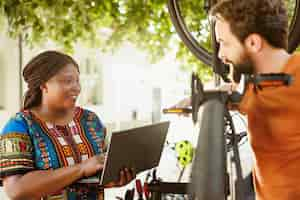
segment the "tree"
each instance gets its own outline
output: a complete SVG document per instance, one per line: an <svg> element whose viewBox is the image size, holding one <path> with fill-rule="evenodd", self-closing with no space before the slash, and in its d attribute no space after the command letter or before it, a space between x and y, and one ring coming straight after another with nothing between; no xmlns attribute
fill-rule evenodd
<svg viewBox="0 0 300 200"><path fill-rule="evenodd" d="M78 42L84 42L92 47L99 48L104 51L117 49L124 41L129 41L133 43L138 47L148 52L151 59L154 62L163 57L166 53L175 48L177 54L177 58L181 61L183 69L197 71L200 76L205 79L212 74L211 70L194 57L179 39L169 17L166 0L0 0L0 8L3 19L7 19L9 29L8 32L11 37L16 37L22 34L26 44L33 46L44 42L48 39L53 41L62 46L68 51L72 51L74 44ZM181 4L183 14L189 29L193 34L205 47L210 48L210 37L207 16L203 8L204 4L204 0L184 0ZM291 3L295 0L287 0Z"/></svg>

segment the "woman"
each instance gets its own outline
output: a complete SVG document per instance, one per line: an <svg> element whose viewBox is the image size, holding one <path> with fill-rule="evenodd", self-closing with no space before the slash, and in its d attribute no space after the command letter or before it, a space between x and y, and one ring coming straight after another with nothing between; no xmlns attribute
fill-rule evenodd
<svg viewBox="0 0 300 200"><path fill-rule="evenodd" d="M70 200L77 199L95 199L100 198L100 190L97 185L87 184L76 184L77 180L97 174L103 167L105 147L105 133L103 125L95 113L75 106L76 101L81 90L79 80L79 68L77 64L70 56L54 51L48 51L40 54L31 60L24 69L23 76L28 86L28 91L26 92L23 109L13 117L8 122L0 135L0 148L1 152L0 161L0 179L3 179L4 188L8 196L12 199L66 199ZM119 181L109 184L109 186L120 186L126 184L132 179L132 174L127 170L123 170Z"/></svg>

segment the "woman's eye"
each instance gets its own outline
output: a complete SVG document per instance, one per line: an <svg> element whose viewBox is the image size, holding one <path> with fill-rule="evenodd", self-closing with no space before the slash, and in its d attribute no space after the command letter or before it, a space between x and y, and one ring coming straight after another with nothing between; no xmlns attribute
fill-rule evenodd
<svg viewBox="0 0 300 200"><path fill-rule="evenodd" d="M70 79L65 79L65 81L64 82L68 84L72 83L72 80Z"/></svg>

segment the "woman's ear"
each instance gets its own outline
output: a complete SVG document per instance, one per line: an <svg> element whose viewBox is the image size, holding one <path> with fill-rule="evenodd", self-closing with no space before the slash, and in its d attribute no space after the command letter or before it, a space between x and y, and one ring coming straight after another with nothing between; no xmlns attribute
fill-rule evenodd
<svg viewBox="0 0 300 200"><path fill-rule="evenodd" d="M254 33L252 34L251 34L246 38L244 44L245 42L245 46L248 51L252 53L257 53L262 50L263 44L263 38L258 34Z"/></svg>
<svg viewBox="0 0 300 200"><path fill-rule="evenodd" d="M45 83L40 85L40 89L42 92L46 92L47 94L48 90L47 85Z"/></svg>

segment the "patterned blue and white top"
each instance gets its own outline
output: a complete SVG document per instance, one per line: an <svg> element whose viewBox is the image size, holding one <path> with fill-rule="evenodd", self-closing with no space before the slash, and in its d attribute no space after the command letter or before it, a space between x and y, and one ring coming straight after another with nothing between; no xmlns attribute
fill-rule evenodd
<svg viewBox="0 0 300 200"><path fill-rule="evenodd" d="M42 170L55 169L68 166L73 165L89 158L97 154L105 153L105 130L99 118L92 112L76 106L74 118L67 126L59 126L44 122L31 112L26 110L18 113L8 121L0 134L0 179L6 176L26 173L33 170ZM93 186L86 184L79 187L74 185L63 189L42 199L65 199L69 200L82 199L96 199L99 191Z"/></svg>

